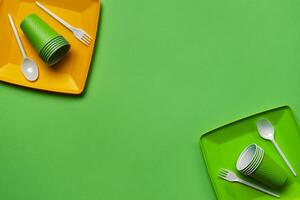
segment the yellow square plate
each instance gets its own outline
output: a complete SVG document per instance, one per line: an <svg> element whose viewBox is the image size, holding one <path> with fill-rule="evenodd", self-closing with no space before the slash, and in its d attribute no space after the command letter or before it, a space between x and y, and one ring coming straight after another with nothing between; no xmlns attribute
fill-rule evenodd
<svg viewBox="0 0 300 200"><path fill-rule="evenodd" d="M0 33L0 81L36 89L62 93L79 94L83 92L88 74L93 53L98 26L98 22L100 13L100 0L40 0L40 2L59 16L74 26L82 28L94 38L89 48L75 38L72 33L58 22L36 6L34 0L0 0L0 20L1 24ZM22 20L28 15L33 13L37 14L46 22L59 33L65 37L71 43L71 50L66 58L54 67L47 66L40 58L28 41L19 26ZM8 18L8 13L11 13L17 26L20 36L29 57L35 60L39 66L40 74L39 78L36 82L32 83L26 80L22 74L20 69L20 65L22 61L22 57L14 37Z"/></svg>

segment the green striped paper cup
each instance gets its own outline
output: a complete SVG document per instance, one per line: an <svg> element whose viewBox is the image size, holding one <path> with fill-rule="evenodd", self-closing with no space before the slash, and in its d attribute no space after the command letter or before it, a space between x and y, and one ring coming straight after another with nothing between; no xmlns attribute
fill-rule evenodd
<svg viewBox="0 0 300 200"><path fill-rule="evenodd" d="M36 51L46 64L51 66L56 64L60 61L66 56L69 51L71 47L68 41L64 37L60 35L54 30L51 27L35 14L33 14L28 16L23 20L21 24L21 28L28 39Z"/></svg>
<svg viewBox="0 0 300 200"><path fill-rule="evenodd" d="M258 167L254 170L252 174L248 175L251 177L259 181L272 188L277 189L283 186L286 182L288 178L288 177L285 171L273 160L266 154L264 154L262 161Z"/></svg>

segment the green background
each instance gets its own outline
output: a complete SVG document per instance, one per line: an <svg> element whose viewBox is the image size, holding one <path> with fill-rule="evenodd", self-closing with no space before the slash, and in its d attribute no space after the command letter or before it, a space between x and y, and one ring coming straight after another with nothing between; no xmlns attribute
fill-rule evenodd
<svg viewBox="0 0 300 200"><path fill-rule="evenodd" d="M295 0L230 0L188 0L184 1L164 0L102 0L100 27L95 54L85 94L78 97L53 94L26 89L1 83L0 92L0 199L11 200L105 200L163 200L167 199L180 200L212 200L216 198L205 167L199 146L199 139L202 134L224 124L251 114L281 105L290 105L298 118L300 107L299 85L300 41L300 2Z"/></svg>

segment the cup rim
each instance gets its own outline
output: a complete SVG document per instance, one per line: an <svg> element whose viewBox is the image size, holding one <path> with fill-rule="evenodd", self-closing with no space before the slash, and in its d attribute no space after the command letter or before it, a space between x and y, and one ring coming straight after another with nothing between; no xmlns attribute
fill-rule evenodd
<svg viewBox="0 0 300 200"><path fill-rule="evenodd" d="M39 54L41 54L48 48L50 48L48 46L58 41L60 41L64 40L63 36L58 36L54 38L47 42L41 50Z"/></svg>
<svg viewBox="0 0 300 200"><path fill-rule="evenodd" d="M258 148L255 154L253 159L249 164L247 167L244 167L246 168L240 171L245 172L249 171L249 169L250 169L254 166L255 166L257 161L261 155L261 150L262 149Z"/></svg>
<svg viewBox="0 0 300 200"><path fill-rule="evenodd" d="M48 58L47 63L51 66L56 64L62 60L68 53L71 47L70 44L66 44L68 45L64 45L59 48L55 53L51 54L51 56L49 56L49 60ZM54 57L56 52L63 48L67 48L63 51L65 52L61 54L58 54L60 55L53 58L53 55Z"/></svg>
<svg viewBox="0 0 300 200"><path fill-rule="evenodd" d="M239 157L237 161L236 166L237 170L241 171L248 167L248 166L252 161L254 158L255 154L257 150L258 145L257 145L253 143L253 144L248 145L242 152L239 156Z"/></svg>
<svg viewBox="0 0 300 200"><path fill-rule="evenodd" d="M264 155L264 150L262 150L259 156L255 162L255 164L254 164L249 168L245 174L247 175L251 175L260 165L263 159Z"/></svg>
<svg viewBox="0 0 300 200"><path fill-rule="evenodd" d="M69 46L71 45L67 44L63 44L58 46L57 47L57 48L51 52L50 51L47 55L47 62L49 62L49 61L54 54L58 52L56 51L58 51L62 48ZM65 54L64 52L63 54Z"/></svg>
<svg viewBox="0 0 300 200"><path fill-rule="evenodd" d="M261 164L263 160L265 155L264 152L263 152L260 158L257 163L257 165L253 167L251 171L249 171L248 175L249 175L253 174L260 165Z"/></svg>
<svg viewBox="0 0 300 200"><path fill-rule="evenodd" d="M45 55L50 52L54 50L52 49L55 49L56 46L62 44L66 43L66 44L68 43L64 40L54 40L52 41L50 42L52 43L48 43L46 47L44 47L42 51L41 50L40 55L44 56Z"/></svg>
<svg viewBox="0 0 300 200"><path fill-rule="evenodd" d="M44 52L43 56L44 56L46 60L54 53L60 48L63 46L68 45L70 44L63 42L59 42L57 43L52 45L51 49L47 50L49 51Z"/></svg>

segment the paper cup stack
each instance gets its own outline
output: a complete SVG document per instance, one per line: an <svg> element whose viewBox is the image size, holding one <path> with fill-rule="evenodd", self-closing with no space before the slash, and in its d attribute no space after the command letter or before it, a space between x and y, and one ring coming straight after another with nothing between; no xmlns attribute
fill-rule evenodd
<svg viewBox="0 0 300 200"><path fill-rule="evenodd" d="M257 145L256 144L252 144L245 148L245 149L240 155L236 164L236 166L237 170L244 174L244 175L249 176L271 187L276 189L282 186L283 186L287 179L287 175L283 169L274 161L267 155L265 153L263 149Z"/></svg>
<svg viewBox="0 0 300 200"><path fill-rule="evenodd" d="M263 158L264 152L264 150L258 146L254 144L253 144L251 145L250 145L241 153L236 166L239 171L246 175L251 175L260 164Z"/></svg>
<svg viewBox="0 0 300 200"><path fill-rule="evenodd" d="M64 37L60 35L47 24L40 18L37 15L33 14L28 16L23 20L21 24L21 28L28 39L36 51L46 64L51 66L56 64L64 58L70 49L70 45Z"/></svg>

